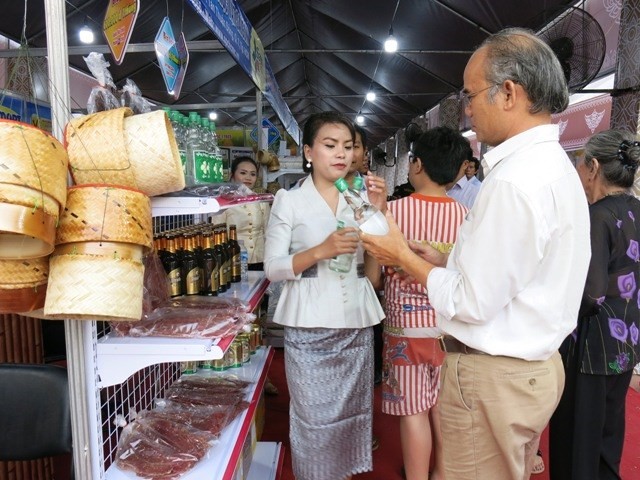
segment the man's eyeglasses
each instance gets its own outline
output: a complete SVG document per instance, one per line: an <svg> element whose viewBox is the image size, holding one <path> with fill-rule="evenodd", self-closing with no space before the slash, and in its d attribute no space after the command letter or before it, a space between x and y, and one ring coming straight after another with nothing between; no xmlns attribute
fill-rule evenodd
<svg viewBox="0 0 640 480"><path fill-rule="evenodd" d="M475 92L471 93L462 92L461 95L461 99L465 108L470 104L472 99L481 93L494 87L498 85L492 84L488 86Z"/></svg>

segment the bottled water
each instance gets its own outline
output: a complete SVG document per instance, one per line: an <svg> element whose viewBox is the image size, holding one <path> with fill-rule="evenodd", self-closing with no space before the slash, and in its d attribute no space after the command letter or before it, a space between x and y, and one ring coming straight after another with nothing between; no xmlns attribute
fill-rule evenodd
<svg viewBox="0 0 640 480"><path fill-rule="evenodd" d="M237 240L240 247L241 274L241 282L248 282L248 252L244 244L244 240Z"/></svg>
<svg viewBox="0 0 640 480"><path fill-rule="evenodd" d="M377 208L362 198L359 192L364 184L362 177L355 177L353 188L349 188L348 184L344 178L338 179L335 183L336 188L342 193L345 199L352 209L354 213L354 218L363 232L375 235L384 235L388 233L389 227L384 214Z"/></svg>
<svg viewBox="0 0 640 480"><path fill-rule="evenodd" d="M354 255L347 253L338 255L330 260L329 265L329 269L336 272L341 273L346 273L350 271L352 264ZM339 219L337 226L337 230L341 230L345 227L345 223Z"/></svg>

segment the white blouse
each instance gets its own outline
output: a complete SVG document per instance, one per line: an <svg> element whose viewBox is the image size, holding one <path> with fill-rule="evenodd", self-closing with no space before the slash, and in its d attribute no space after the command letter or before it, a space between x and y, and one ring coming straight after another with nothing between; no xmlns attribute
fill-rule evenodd
<svg viewBox="0 0 640 480"><path fill-rule="evenodd" d="M363 264L364 250L359 244L351 270L347 273L337 273L328 268L329 260L320 260L317 265L315 276L295 275L293 271L293 255L322 243L336 228L338 219L353 221L353 212L341 195L336 216L316 189L311 176L299 188L291 190L279 190L275 196L267 229L264 266L267 278L272 281L286 281L275 312L273 322L287 326L313 328L363 328L378 324L384 317L384 313L376 296L374 288L366 277L359 277L357 264Z"/></svg>
<svg viewBox="0 0 640 480"><path fill-rule="evenodd" d="M248 263L250 264L263 262L264 256L265 233L270 211L270 205L266 202L255 202L228 208L214 218L214 223L221 222L225 222L229 225L236 225L238 240L243 240L248 253Z"/></svg>

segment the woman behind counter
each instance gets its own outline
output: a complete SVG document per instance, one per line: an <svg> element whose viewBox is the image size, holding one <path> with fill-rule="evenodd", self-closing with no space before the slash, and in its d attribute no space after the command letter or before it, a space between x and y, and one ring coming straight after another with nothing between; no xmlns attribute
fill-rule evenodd
<svg viewBox="0 0 640 480"><path fill-rule="evenodd" d="M270 212L270 205L266 202L253 202L226 209L215 218L215 222L224 222L228 225L236 225L238 240L243 240L248 253L248 264L249 270L263 270L265 235L266 228ZM230 181L243 184L253 191L256 183L258 171L258 165L250 156L236 157L232 162L230 172Z"/></svg>
<svg viewBox="0 0 640 480"><path fill-rule="evenodd" d="M303 129L303 169L311 173L298 189L278 191L275 197L267 230L265 264L266 275L272 281L286 281L274 315L274 322L284 325L285 370L290 394L290 439L294 474L297 480L343 480L372 469L373 352L372 328L385 316L366 273L378 276L379 265L372 259L366 259L354 227L336 230L337 220L353 219L353 212L333 183L347 174L352 161L355 132L349 119L337 112L323 112L310 116ZM386 189L383 179L369 175L366 180L370 200L385 209ZM337 273L328 268L330 258L343 253L356 253L349 273Z"/></svg>
<svg viewBox="0 0 640 480"><path fill-rule="evenodd" d="M585 145L584 158L578 159L576 167L588 199L591 223L591 245L592 253L576 330L565 341L560 348L565 368L565 388L559 405L550 422L550 478L561 480L591 480L618 479L625 433L625 400L634 367L639 361L640 287L640 202L630 192L640 159L640 145L632 133L614 130L595 134Z"/></svg>

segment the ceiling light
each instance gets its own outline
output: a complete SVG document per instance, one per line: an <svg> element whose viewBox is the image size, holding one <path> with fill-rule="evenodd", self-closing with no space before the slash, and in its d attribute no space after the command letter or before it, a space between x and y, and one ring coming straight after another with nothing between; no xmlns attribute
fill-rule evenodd
<svg viewBox="0 0 640 480"><path fill-rule="evenodd" d="M217 118L217 113L215 112L210 112L208 116L210 120L216 120Z"/></svg>
<svg viewBox="0 0 640 480"><path fill-rule="evenodd" d="M398 48L398 43L393 34L393 28L390 28L388 37L384 43L384 50L391 53L396 52Z"/></svg>
<svg viewBox="0 0 640 480"><path fill-rule="evenodd" d="M376 94L372 91L368 91L366 95L366 100L370 102L373 102L376 98Z"/></svg>
<svg viewBox="0 0 640 480"><path fill-rule="evenodd" d="M94 39L94 34L92 30L87 24L87 23L85 18L85 22L83 26L79 31L78 34L79 40L83 43L88 44L93 43Z"/></svg>
<svg viewBox="0 0 640 480"><path fill-rule="evenodd" d="M356 118L356 123L360 125L362 125L364 122L364 116L360 115L359 114Z"/></svg>

